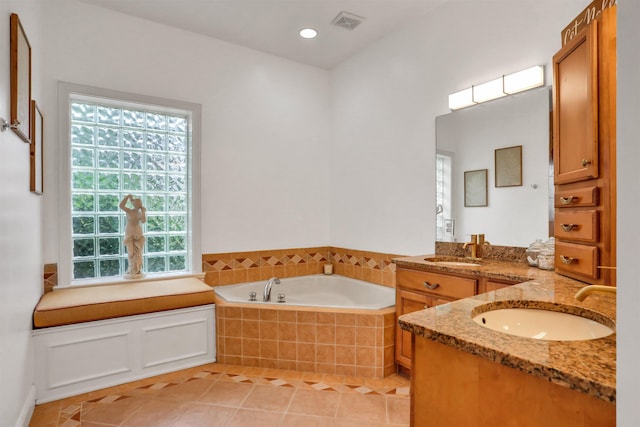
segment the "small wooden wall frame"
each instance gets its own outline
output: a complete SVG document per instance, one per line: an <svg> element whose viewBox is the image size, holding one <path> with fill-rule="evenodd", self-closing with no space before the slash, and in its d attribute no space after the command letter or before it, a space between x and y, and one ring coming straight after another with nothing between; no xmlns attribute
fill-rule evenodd
<svg viewBox="0 0 640 427"><path fill-rule="evenodd" d="M10 123L13 130L24 142L31 143L31 47L27 37L17 14L13 13L10 16L10 90L11 94L10 107Z"/></svg>
<svg viewBox="0 0 640 427"><path fill-rule="evenodd" d="M41 195L43 192L43 154L44 132L44 122L42 114L34 99L31 103L31 114L32 120L31 133L32 141L30 145L30 191L36 194Z"/></svg>
<svg viewBox="0 0 640 427"><path fill-rule="evenodd" d="M503 187L522 186L522 145L494 150L495 152L495 187Z"/></svg>
<svg viewBox="0 0 640 427"><path fill-rule="evenodd" d="M480 170L464 171L464 207L484 207L488 206L488 200L487 181L488 169L482 169Z"/></svg>

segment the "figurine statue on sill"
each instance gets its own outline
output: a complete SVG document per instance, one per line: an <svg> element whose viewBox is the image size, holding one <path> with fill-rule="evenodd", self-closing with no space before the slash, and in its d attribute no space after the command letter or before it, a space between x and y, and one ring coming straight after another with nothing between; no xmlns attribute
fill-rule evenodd
<svg viewBox="0 0 640 427"><path fill-rule="evenodd" d="M124 276L126 279L134 279L143 277L142 269L144 244L146 240L142 228L142 223L146 223L146 209L142 204L142 200L134 198L130 193L120 202L119 206L126 214L126 222L124 244L127 249L128 259L128 269ZM129 201L132 207L127 206Z"/></svg>

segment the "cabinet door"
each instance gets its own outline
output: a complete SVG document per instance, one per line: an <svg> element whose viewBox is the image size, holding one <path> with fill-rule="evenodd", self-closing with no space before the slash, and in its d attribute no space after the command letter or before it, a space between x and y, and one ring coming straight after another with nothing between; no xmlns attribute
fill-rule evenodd
<svg viewBox="0 0 640 427"><path fill-rule="evenodd" d="M554 55L553 122L554 175L556 184L570 183L598 177L598 81L597 40L598 22L594 21Z"/></svg>
<svg viewBox="0 0 640 427"><path fill-rule="evenodd" d="M396 289L396 313L398 316L432 307L432 302L431 298L422 294L408 291L401 289ZM409 369L411 368L411 353L412 349L411 342L411 333L400 328L398 322L396 322L396 339L395 351L397 363Z"/></svg>
<svg viewBox="0 0 640 427"><path fill-rule="evenodd" d="M515 284L519 282L505 281L498 281L489 279L485 279L484 282L484 287L483 292L488 292L508 287L513 285L514 284Z"/></svg>

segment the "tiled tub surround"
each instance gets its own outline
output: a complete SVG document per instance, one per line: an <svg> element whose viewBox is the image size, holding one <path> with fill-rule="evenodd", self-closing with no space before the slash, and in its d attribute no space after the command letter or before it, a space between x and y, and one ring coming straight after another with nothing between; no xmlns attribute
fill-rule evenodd
<svg viewBox="0 0 640 427"><path fill-rule="evenodd" d="M395 287L395 266L391 260L395 255L331 247L306 248L274 250L228 253L206 254L202 256L203 268L206 283L212 286L267 280L271 277L277 277L282 278L323 273L324 264L331 262L334 268L334 273L348 277L366 281L372 283Z"/></svg>
<svg viewBox="0 0 640 427"><path fill-rule="evenodd" d="M216 304L217 354L219 363L268 368L287 369L328 374L382 378L395 372L394 357L394 342L395 308L372 311L365 311L318 308L261 306L257 308L253 305L231 304L218 300Z"/></svg>
<svg viewBox="0 0 640 427"><path fill-rule="evenodd" d="M437 266L423 261L424 256L395 260L399 266L425 270L435 269L463 274L488 275L496 279L515 280L523 278L529 281L503 289L456 301L446 305L408 314L400 317L400 327L416 335L501 364L554 383L612 403L616 402L616 333L604 338L584 341L549 341L528 339L496 332L475 323L471 318L476 312L488 309L486 305L498 306L509 304L534 308L546 308L563 305L571 307L570 311L591 310L615 323L616 301L613 295L596 293L579 303L574 297L575 293L587 284L549 272L528 267L519 263L486 262L482 267L451 267Z"/></svg>

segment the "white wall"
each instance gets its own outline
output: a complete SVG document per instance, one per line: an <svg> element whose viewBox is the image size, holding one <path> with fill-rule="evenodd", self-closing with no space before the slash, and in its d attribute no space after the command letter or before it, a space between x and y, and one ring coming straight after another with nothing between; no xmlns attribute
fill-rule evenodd
<svg viewBox="0 0 640 427"><path fill-rule="evenodd" d="M34 381L34 358L31 340L31 314L42 292L42 258L41 215L42 198L29 192L29 176L30 172L29 145L25 143L11 130L0 134L0 228L0 403L0 426L12 427L18 422L28 421L29 413L35 403L32 385ZM0 2L0 53L2 68L0 75L0 117L8 119L10 114L9 37L9 15L16 12L19 16L32 48L32 95L39 103L42 92L41 72L42 68L42 17L33 3L16 0Z"/></svg>
<svg viewBox="0 0 640 427"><path fill-rule="evenodd" d="M328 72L184 31L171 28L71 0L42 2L46 12L46 101L44 108L49 118L46 129L49 136L46 205L45 262L57 262L57 145L66 142L57 140L56 107L56 80L202 104L202 249L204 253L327 245L329 241L328 170L327 130L328 126Z"/></svg>
<svg viewBox="0 0 640 427"><path fill-rule="evenodd" d="M617 13L618 25L617 41L618 45L617 138L617 183L618 187L617 198L618 207L617 230L618 277L617 344L618 361L617 378L617 425L624 427L640 425L640 407L638 401L640 390L640 370L638 364L640 357L640 344L638 332L640 325L637 306L640 299L640 265L637 258L640 235L638 220L640 209L640 193L637 186L640 181L640 144L638 144L638 119L640 112L640 51L638 47L639 38L637 24L640 19L640 2L633 0L620 0Z"/></svg>
<svg viewBox="0 0 640 427"><path fill-rule="evenodd" d="M449 93L538 64L547 65L547 84L551 84L551 57L561 46L560 32L587 4L582 0L520 0L480 1L450 0L419 23L378 41L331 71L332 159L331 244L338 246L404 254L417 254L433 252L435 236L435 117L448 112L447 103ZM491 241L491 232L486 230L487 239Z"/></svg>

